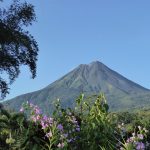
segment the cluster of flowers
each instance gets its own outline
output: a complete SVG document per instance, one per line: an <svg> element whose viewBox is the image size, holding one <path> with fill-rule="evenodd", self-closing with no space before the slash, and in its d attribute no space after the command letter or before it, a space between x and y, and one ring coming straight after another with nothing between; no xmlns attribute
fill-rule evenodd
<svg viewBox="0 0 150 150"><path fill-rule="evenodd" d="M28 102L24 104L23 103L23 107L21 107L20 112L24 112L26 110L30 110L30 120L36 124L41 126L41 127L45 134L45 138L46 136L49 140L51 142L52 137L56 135L56 133L60 132L61 134L63 130L63 126L62 125L57 123L54 119L54 118L46 116L47 115L43 115L39 107L38 106ZM61 140L58 144L57 147L59 148L63 148L65 144L62 141L62 137L64 137L64 136L60 134L61 138Z"/></svg>
<svg viewBox="0 0 150 150"><path fill-rule="evenodd" d="M143 128L140 126L138 126L138 131L137 132L133 132L131 137L129 137L126 141L124 145L124 147L131 147L137 150L145 150L149 145L149 143L147 142L145 142L146 135L148 132L148 130L144 128ZM124 150L124 148L122 147L119 149Z"/></svg>
<svg viewBox="0 0 150 150"><path fill-rule="evenodd" d="M30 110L30 120L36 124L41 126L41 127L45 134L45 137L47 137L51 143L51 140L54 136L58 138L56 139L60 139L59 140L57 147L59 148L63 148L64 147L66 142L69 143L75 140L75 138L72 138L71 134L73 134L73 132L79 132L80 130L80 125L79 127L78 122L75 117L76 116L71 115L67 115L69 116L69 120L73 125L73 127L68 131L65 130L63 125L53 118L42 114L42 113L39 107L38 106L28 102L24 104L23 103L23 107L21 107L20 112L24 112L26 110Z"/></svg>
<svg viewBox="0 0 150 150"><path fill-rule="evenodd" d="M70 123L71 121L74 126L75 130L72 131L75 131L79 132L80 131L80 127L78 122L75 116L74 115L70 115Z"/></svg>
<svg viewBox="0 0 150 150"><path fill-rule="evenodd" d="M80 132L81 129L80 128L79 123L76 118L72 113L69 113L67 116L67 120L66 118L67 121L68 127L69 125L68 130L68 143L73 142L77 140L77 136L78 132Z"/></svg>

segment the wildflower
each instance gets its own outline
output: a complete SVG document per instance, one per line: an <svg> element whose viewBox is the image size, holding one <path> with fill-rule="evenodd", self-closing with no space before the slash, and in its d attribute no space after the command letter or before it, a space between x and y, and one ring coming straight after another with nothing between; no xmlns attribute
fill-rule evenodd
<svg viewBox="0 0 150 150"><path fill-rule="evenodd" d="M131 139L129 137L127 140L127 143L130 143L131 141Z"/></svg>
<svg viewBox="0 0 150 150"><path fill-rule="evenodd" d="M49 117L48 119L47 117L47 120L49 124L53 124L53 118Z"/></svg>
<svg viewBox="0 0 150 150"><path fill-rule="evenodd" d="M31 118L33 122L37 122L37 118L35 116L31 116Z"/></svg>
<svg viewBox="0 0 150 150"><path fill-rule="evenodd" d="M24 108L22 106L20 109L20 112L23 112L24 110Z"/></svg>
<svg viewBox="0 0 150 150"><path fill-rule="evenodd" d="M75 117L73 115L72 117L72 123L77 124L78 123Z"/></svg>
<svg viewBox="0 0 150 150"><path fill-rule="evenodd" d="M52 132L50 130L50 132L46 134L46 137L50 138L51 136L52 138Z"/></svg>
<svg viewBox="0 0 150 150"><path fill-rule="evenodd" d="M37 114L41 114L41 111L40 110L36 105L34 109L36 115Z"/></svg>
<svg viewBox="0 0 150 150"><path fill-rule="evenodd" d="M37 115L36 118L38 121L40 119L40 115Z"/></svg>
<svg viewBox="0 0 150 150"><path fill-rule="evenodd" d="M135 133L132 133L132 136L135 137Z"/></svg>
<svg viewBox="0 0 150 150"><path fill-rule="evenodd" d="M138 134L138 136L137 134L138 138L142 140L144 138L143 134Z"/></svg>
<svg viewBox="0 0 150 150"><path fill-rule="evenodd" d="M63 135L66 139L68 136L67 132L66 134L63 134Z"/></svg>
<svg viewBox="0 0 150 150"><path fill-rule="evenodd" d="M139 130L141 130L141 126L138 126Z"/></svg>
<svg viewBox="0 0 150 150"><path fill-rule="evenodd" d="M69 139L67 140L69 144L71 142L74 140L72 139Z"/></svg>
<svg viewBox="0 0 150 150"><path fill-rule="evenodd" d="M47 124L42 121L41 120L41 125L43 130L48 127L48 124Z"/></svg>
<svg viewBox="0 0 150 150"><path fill-rule="evenodd" d="M140 142L138 142L136 148L136 150L144 150L145 148L145 147L144 143Z"/></svg>
<svg viewBox="0 0 150 150"><path fill-rule="evenodd" d="M46 121L47 121L48 117L45 115L44 114L43 120Z"/></svg>
<svg viewBox="0 0 150 150"><path fill-rule="evenodd" d="M76 131L78 131L79 133L80 129L79 126L77 129L76 127Z"/></svg>
<svg viewBox="0 0 150 150"><path fill-rule="evenodd" d="M59 148L63 148L64 147L64 143L60 143L56 146Z"/></svg>
<svg viewBox="0 0 150 150"><path fill-rule="evenodd" d="M130 137L130 141L133 142L135 139L134 135L133 137Z"/></svg>
<svg viewBox="0 0 150 150"><path fill-rule="evenodd" d="M63 131L63 128L62 124L58 124L57 128L61 131Z"/></svg>

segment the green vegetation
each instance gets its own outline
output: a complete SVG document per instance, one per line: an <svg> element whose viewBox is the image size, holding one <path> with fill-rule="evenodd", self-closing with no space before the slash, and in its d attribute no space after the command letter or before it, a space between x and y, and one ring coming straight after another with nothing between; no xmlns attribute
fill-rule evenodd
<svg viewBox="0 0 150 150"><path fill-rule="evenodd" d="M19 112L20 113L10 112L1 105L0 110L0 149L7 150L57 150L61 149L66 150L84 150L82 149L91 150L146 150L150 149L149 143L150 141L150 133L146 130L150 128L150 118L148 117L150 112L148 109L140 111L135 110L135 112L129 113L130 112L112 113L108 112L109 107L103 94L101 94L95 98L95 102L93 104L89 103L90 101L85 98L83 94L81 94L76 101L75 109L65 108L67 109L62 108L60 101L56 101L55 106L55 110L52 116L50 117L42 113L38 106L28 102L24 103Z"/></svg>

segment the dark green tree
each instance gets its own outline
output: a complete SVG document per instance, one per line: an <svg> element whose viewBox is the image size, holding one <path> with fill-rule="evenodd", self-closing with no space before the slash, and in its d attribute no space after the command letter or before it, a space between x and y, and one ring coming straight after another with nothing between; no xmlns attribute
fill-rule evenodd
<svg viewBox="0 0 150 150"><path fill-rule="evenodd" d="M9 91L9 86L18 76L20 72L20 66L23 65L27 65L29 68L32 74L32 78L35 78L36 74L36 64L38 52L38 47L37 43L34 38L25 28L26 27L30 26L35 20L36 22L36 17L33 5L26 2L21 3L20 0L13 0L12 4L10 4L9 8L5 9L6 8L0 8L0 95L1 99L3 99ZM8 79L3 76L7 74L8 75ZM0 0L1 1L0 3L5 2L5 1Z"/></svg>

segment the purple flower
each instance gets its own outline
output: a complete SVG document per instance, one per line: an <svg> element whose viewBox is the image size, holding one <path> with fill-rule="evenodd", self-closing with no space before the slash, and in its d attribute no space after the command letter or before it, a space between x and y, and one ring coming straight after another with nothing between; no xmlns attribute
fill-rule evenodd
<svg viewBox="0 0 150 150"><path fill-rule="evenodd" d="M45 115L44 114L43 120L46 121L47 121L48 117Z"/></svg>
<svg viewBox="0 0 150 150"><path fill-rule="evenodd" d="M136 150L144 150L145 148L145 147L144 143L140 142L138 142L136 148Z"/></svg>
<svg viewBox="0 0 150 150"><path fill-rule="evenodd" d="M43 130L48 127L48 124L44 123L46 122L41 121L41 125Z"/></svg>
<svg viewBox="0 0 150 150"><path fill-rule="evenodd" d="M69 139L67 140L69 144L71 142L74 140L72 139Z"/></svg>
<svg viewBox="0 0 150 150"><path fill-rule="evenodd" d="M47 117L45 114L44 117L41 119L45 122L46 122L51 125L52 123L53 125L53 121L54 119L50 117Z"/></svg>
<svg viewBox="0 0 150 150"><path fill-rule="evenodd" d="M62 124L58 124L57 128L61 131L63 131L63 128Z"/></svg>
<svg viewBox="0 0 150 150"><path fill-rule="evenodd" d="M44 129L48 127L48 125L46 124L42 126L42 129Z"/></svg>
<svg viewBox="0 0 150 150"><path fill-rule="evenodd" d="M78 131L79 133L80 129L79 126L78 128L77 126L76 131Z"/></svg>
<svg viewBox="0 0 150 150"><path fill-rule="evenodd" d="M67 132L66 134L63 134L63 135L66 139L68 136Z"/></svg>

